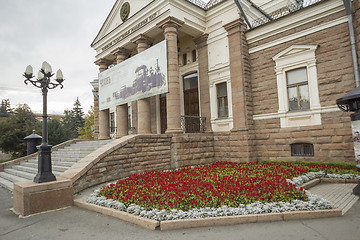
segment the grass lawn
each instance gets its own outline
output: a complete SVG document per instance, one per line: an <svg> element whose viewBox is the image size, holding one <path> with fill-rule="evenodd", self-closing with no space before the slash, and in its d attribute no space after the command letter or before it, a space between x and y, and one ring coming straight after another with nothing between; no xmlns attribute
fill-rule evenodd
<svg viewBox="0 0 360 240"><path fill-rule="evenodd" d="M169 211L173 209L188 211L195 208L218 208L225 205L229 207L237 207L241 204L249 204L257 202L267 203L276 202L287 202L291 203L295 200L307 201L308 197L302 188L296 188L294 184L287 182L286 179L291 179L305 174L311 172L317 172L322 171L326 173L345 174L358 174L354 166L339 164L327 164L280 162L246 163L217 162L206 166L188 167L170 171L154 171L141 174L135 174L127 178L118 180L116 183L105 186L100 190L100 195L123 203L127 207L133 203L147 210L156 209L165 209Z"/></svg>

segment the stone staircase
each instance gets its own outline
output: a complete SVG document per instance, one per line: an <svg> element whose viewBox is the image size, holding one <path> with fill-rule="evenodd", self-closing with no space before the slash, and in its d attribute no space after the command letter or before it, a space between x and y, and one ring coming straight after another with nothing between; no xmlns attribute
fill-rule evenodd
<svg viewBox="0 0 360 240"><path fill-rule="evenodd" d="M61 174L69 168L74 164L100 147L110 142L112 140L103 140L99 141L80 141L52 151L51 158L52 156L52 171L55 176L59 176ZM38 156L25 160L15 164L5 166L4 171L0 173L0 185L6 188L11 191L13 190L13 183L17 182L32 181L37 173L38 171Z"/></svg>

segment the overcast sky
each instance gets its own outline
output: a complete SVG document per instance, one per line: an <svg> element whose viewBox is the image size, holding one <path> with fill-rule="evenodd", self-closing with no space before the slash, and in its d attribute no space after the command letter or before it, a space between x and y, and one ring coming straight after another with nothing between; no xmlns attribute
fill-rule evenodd
<svg viewBox="0 0 360 240"><path fill-rule="evenodd" d="M64 109L72 109L73 104L78 96L86 114L93 102L90 82L98 76L98 67L94 64L96 52L89 46L96 36L116 0L59 0L55 1L45 0L0 0L0 99L9 99L12 107L25 103L29 105L33 112L42 113L42 99L41 90L31 85L24 85L25 79L22 75L27 65L32 64L36 77L43 61L49 62L55 72L60 68L63 72L65 80L63 89L58 88L48 91L48 113L63 113Z"/></svg>
<svg viewBox="0 0 360 240"><path fill-rule="evenodd" d="M41 90L30 84L25 86L23 74L27 65L33 65L35 77L41 66L43 61L47 61L55 72L60 68L63 72L65 81L63 89L58 88L48 91L48 114L62 114L65 109L72 109L77 96L86 114L93 102L92 89L90 82L98 77L98 67L94 64L96 52L90 46L115 2L114 0L0 0L0 100L9 98L12 108L25 103L29 105L33 112L42 113L42 97Z"/></svg>

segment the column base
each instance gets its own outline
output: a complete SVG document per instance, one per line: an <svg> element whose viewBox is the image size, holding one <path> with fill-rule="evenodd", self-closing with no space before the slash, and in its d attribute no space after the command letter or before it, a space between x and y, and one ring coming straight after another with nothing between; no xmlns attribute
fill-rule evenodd
<svg viewBox="0 0 360 240"><path fill-rule="evenodd" d="M97 139L100 140L107 140L111 138L109 137L101 137L101 136Z"/></svg>
<svg viewBox="0 0 360 240"><path fill-rule="evenodd" d="M167 134L174 134L175 133L176 134L183 133L183 130L181 128L178 128L174 129L168 129L164 132Z"/></svg>
<svg viewBox="0 0 360 240"><path fill-rule="evenodd" d="M42 183L47 182L56 181L56 177L55 176L52 172L51 151L52 146L43 143L38 147L39 151L38 156L38 172L33 181L36 183Z"/></svg>

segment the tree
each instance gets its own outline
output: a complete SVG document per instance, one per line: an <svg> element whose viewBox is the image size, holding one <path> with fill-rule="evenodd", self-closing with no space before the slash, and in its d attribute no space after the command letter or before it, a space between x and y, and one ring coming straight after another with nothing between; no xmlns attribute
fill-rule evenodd
<svg viewBox="0 0 360 240"><path fill-rule="evenodd" d="M59 117L52 117L52 118L48 120L48 143L51 145L56 145L66 141L70 139L69 131L67 131L67 129L62 123Z"/></svg>
<svg viewBox="0 0 360 240"><path fill-rule="evenodd" d="M77 133L77 130L80 126L80 128L84 127L84 121L85 123L84 117L84 113L81 107L81 105L79 99L77 98L74 104L73 111L72 109L73 119L73 126L72 130L75 130Z"/></svg>
<svg viewBox="0 0 360 240"><path fill-rule="evenodd" d="M64 114L63 123L65 130L67 134L70 138L77 138L78 136L78 132L77 130L80 126L80 128L84 127L84 121L85 123L84 117L84 113L83 113L79 99L77 98L74 104L74 106L72 110L64 110Z"/></svg>
<svg viewBox="0 0 360 240"><path fill-rule="evenodd" d="M0 106L0 117L6 117L10 116L11 110L10 102L9 99L2 99Z"/></svg>
<svg viewBox="0 0 360 240"><path fill-rule="evenodd" d="M80 139L84 139L93 140L94 138L94 110L92 106L90 111L89 109L87 116L86 114L85 119L84 127L78 127L77 131Z"/></svg>
<svg viewBox="0 0 360 240"><path fill-rule="evenodd" d="M40 122L36 120L35 116L32 112L28 105L24 104L18 106L9 117L5 118L0 118L0 147L4 152L11 153L13 157L18 157L25 156L27 151L27 145L24 138L32 133L33 129L37 130L37 134L41 134L41 126Z"/></svg>

